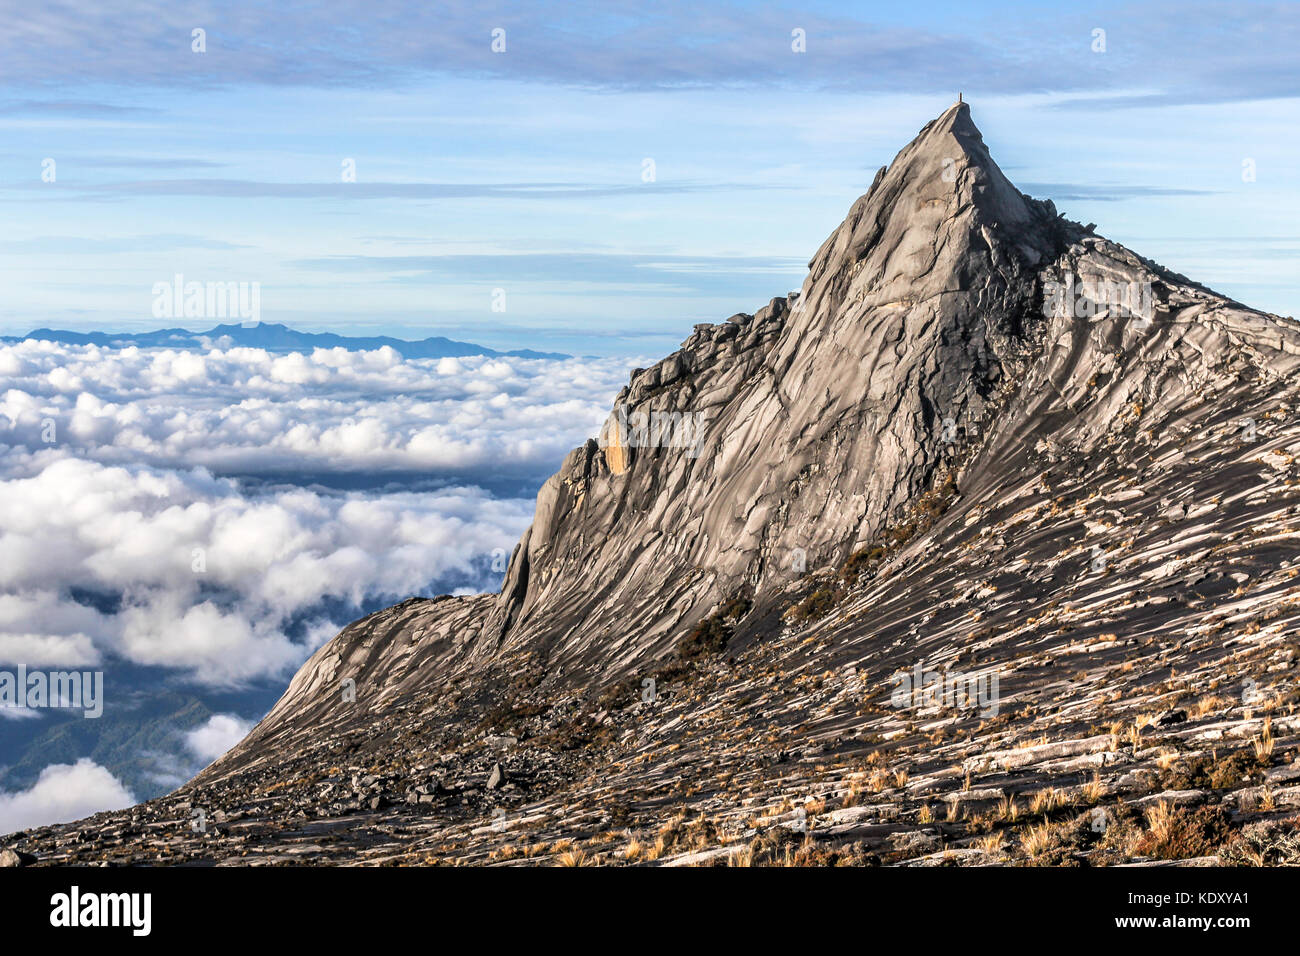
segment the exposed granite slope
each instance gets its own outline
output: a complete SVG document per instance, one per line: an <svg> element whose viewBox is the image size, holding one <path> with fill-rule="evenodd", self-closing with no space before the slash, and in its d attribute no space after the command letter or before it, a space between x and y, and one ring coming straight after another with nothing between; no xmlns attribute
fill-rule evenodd
<svg viewBox="0 0 1300 956"><path fill-rule="evenodd" d="M927 485L950 451L937 437L944 417L969 418L1023 360L1025 330L1041 320L1036 275L1079 229L1014 189L996 166L962 103L931 122L875 181L813 258L801 292L717 326L700 326L677 353L636 374L618 397L603 439L574 450L539 494L534 521L514 553L502 592L489 609L480 597L439 605L440 628L420 617L408 631L449 635L417 651L421 666L407 690L523 653L544 667L548 681L568 688L619 677L663 653L721 601L744 589L764 592L804 568L844 559ZM384 673L388 694L395 691L388 672L411 652L344 633L312 658L250 744L285 714L327 707L317 692L345 658L347 674ZM672 413L697 417L692 446L625 447L618 423Z"/></svg>
<svg viewBox="0 0 1300 956"><path fill-rule="evenodd" d="M1300 471L1296 467L1299 333L1293 321L1252 311L1165 270L1016 191L993 163L963 104L931 122L874 182L814 257L800 293L691 335L679 352L631 378L602 437L572 452L541 493L500 595L409 601L353 624L316 653L250 737L175 795L130 811L27 834L13 845L47 860L436 861L766 862L1103 862L1212 856L1247 862L1300 839L1286 820L1300 807L1295 668L1300 618ZM891 701L899 676L915 669L1000 677L993 709ZM622 426L646 412L699 416L688 441L648 448ZM197 808L223 817L198 835L185 822Z"/></svg>

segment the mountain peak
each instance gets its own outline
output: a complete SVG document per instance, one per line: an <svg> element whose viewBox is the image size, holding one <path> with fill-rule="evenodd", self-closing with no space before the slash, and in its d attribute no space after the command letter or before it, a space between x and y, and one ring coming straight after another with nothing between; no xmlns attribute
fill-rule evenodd
<svg viewBox="0 0 1300 956"><path fill-rule="evenodd" d="M682 634L739 591L768 602L795 578L791 568L840 561L884 532L907 506L955 465L955 445L935 438L949 421L974 428L989 417L1024 367L1028 341L1043 324L1039 271L1064 253L1071 233L1049 205L1025 197L1001 174L963 101L934 119L881 172L815 254L799 294L715 326L700 326L678 352L634 374L617 399L600 439L574 450L539 493L534 520L515 550L500 594L456 605L458 641L441 659L450 673L518 657L545 661L553 680L574 682L617 675L671 651ZM266 724L299 706L323 678L324 658L304 669Z"/></svg>
<svg viewBox="0 0 1300 956"><path fill-rule="evenodd" d="M603 435L569 454L539 493L533 522L515 550L500 594L410 600L351 624L300 669L276 707L243 742L172 797L130 811L145 827L165 827L200 807L243 820L238 841L183 836L168 840L169 858L287 859L302 848L301 814L332 818L335 831L314 852L375 862L424 859L431 847L463 860L509 859L521 839L600 844L613 822L663 846L679 831L683 813L718 822L717 835L776 821L810 794L848 795L869 805L831 808L799 839L802 846L860 839L891 860L940 850L917 823L938 804L1003 793L1013 803L1053 786L1125 812L1169 786L1167 774L1206 773L1167 765L1188 740L1238 741L1223 765L1258 767L1267 708L1283 707L1287 645L1278 641L1300 628L1300 585L1280 558L1294 533L1296 429L1286 411L1300 404L1300 333L1295 324L1243 308L1059 217L1052 207L1016 192L989 155L967 104L956 104L926 126L855 203L812 260L800 295L697 329L683 348L647 369L636 370L616 400ZM99 818L99 842L36 830L19 846L57 861L100 853L115 862L155 860L157 848L122 839L122 817ZM1004 820L998 849L975 849L982 832L950 813L947 826L967 843L961 851L1001 863L1033 854ZM966 703L918 699L933 677L989 675L976 710ZM1214 800L1257 814L1256 778L1236 770ZM1071 842L1070 857L1123 863L1122 841ZM1279 746L1294 748L1300 717L1276 711ZM863 789L863 770L885 753L892 778ZM1250 686L1254 700L1224 694L1225 681ZM1123 747L1098 727L1133 729ZM899 676L917 675L911 695L898 696ZM266 806L294 806L293 816L266 817Z"/></svg>
<svg viewBox="0 0 1300 956"><path fill-rule="evenodd" d="M904 287L939 266L957 274L969 270L971 252L991 251L995 232L1002 240L999 254L1011 249L1028 264L1035 264L1060 246L1054 206L1029 199L1013 186L994 161L970 115L969 103L957 103L926 125L914 139L898 153L889 166L880 168L869 190L856 203L810 263L810 277L800 295L807 300L828 273L849 271L834 281L835 292L851 294L860 289L865 302L877 291L876 302L894 301L904 296Z"/></svg>
<svg viewBox="0 0 1300 956"><path fill-rule="evenodd" d="M911 181L928 201L940 200L950 193L957 213L977 204L985 219L1004 226L1036 220L1034 206L1009 180L994 161L979 129L973 121L969 104L962 102L953 105L925 126L909 145L902 149L886 172L886 177Z"/></svg>

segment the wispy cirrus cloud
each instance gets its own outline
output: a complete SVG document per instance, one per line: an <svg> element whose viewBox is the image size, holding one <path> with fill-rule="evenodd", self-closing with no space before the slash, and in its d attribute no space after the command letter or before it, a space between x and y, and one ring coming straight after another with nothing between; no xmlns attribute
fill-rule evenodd
<svg viewBox="0 0 1300 956"><path fill-rule="evenodd" d="M1155 197L1211 195L1218 191L1192 188L1158 187L1139 185L1097 185L1062 183L1023 182L1018 184L1020 189L1039 198L1049 198L1055 200L1119 201L1127 199Z"/></svg>
<svg viewBox="0 0 1300 956"><path fill-rule="evenodd" d="M154 2L125 2L89 10L59 0L26 9L1 44L0 79L20 84L34 74L49 82L185 85L237 84L372 87L446 74L475 75L617 89L670 88L720 84L785 82L899 84L904 73L912 72L912 85L934 83L941 74L969 76L992 65L1011 67L1015 60L989 39L907 24L870 22L845 10L757 9L737 3L705 9L682 2L666 2L652 10L631 2L517 3L458 0L433 7L411 5L377 16L372 4L341 0L300 8L276 8L257 2L231 3L218 11L186 9ZM790 61L792 29L804 29L815 54L798 63ZM492 30L506 30L504 54L492 51ZM192 30L206 30L203 54L193 51Z"/></svg>
<svg viewBox="0 0 1300 956"><path fill-rule="evenodd" d="M621 294L632 288L669 295L685 290L708 295L732 289L739 275L769 278L775 290L798 283L790 281L806 272L806 262L802 258L774 256L723 256L563 252L557 253L455 254L424 256L341 256L301 260L291 263L299 267L335 273L386 273L402 282L421 281L440 284L508 281L515 285L527 283L581 284L590 295Z"/></svg>
<svg viewBox="0 0 1300 956"><path fill-rule="evenodd" d="M651 185L547 182L481 183L383 182L281 182L212 178L191 178L108 182L71 187L63 198L78 202L86 196L113 197L176 196L248 199L344 200L348 201L379 200L519 199L530 200L594 199L624 196L645 196L652 193L683 194L728 191L764 190L784 188L779 184L676 182ZM40 184L26 183L19 188L39 192ZM49 191L43 191L42 198L49 199Z"/></svg>
<svg viewBox="0 0 1300 956"><path fill-rule="evenodd" d="M223 162L192 157L109 156L95 156L78 156L76 162L79 167L95 169L215 169L229 165Z"/></svg>
<svg viewBox="0 0 1300 956"><path fill-rule="evenodd" d="M24 116L101 118L132 117L161 113L157 108L80 100L48 99L26 99L22 100L0 101L0 117Z"/></svg>
<svg viewBox="0 0 1300 956"><path fill-rule="evenodd" d="M747 85L910 93L976 89L986 94L1029 91L1092 92L1113 106L1226 101L1293 95L1300 86L1300 65L1293 54L1300 37L1300 11L1286 2L1230 2L1113 4L1081 11L1031 7L956 9L939 16L920 8L872 12L848 3L758 7L735 2L708 6L670 0L651 9L635 2L454 2L375 10L373 4L344 0L287 8L246 0L214 9L181 7L145 0L88 8L59 0L23 8L0 39L0 80L13 87L55 83L167 86L257 85L374 88L444 75L479 76L617 90L664 90ZM1106 59L1090 57L1091 30L1106 29L1109 40ZM490 43L493 29L505 29L505 50L495 54ZM792 56L792 31L803 30L806 53ZM1135 87L1152 91L1145 103L1124 101ZM204 53L193 52L194 29L206 30Z"/></svg>
<svg viewBox="0 0 1300 956"><path fill-rule="evenodd" d="M0 252L17 255L90 255L147 252L168 252L187 249L226 251L241 249L247 246L218 239L184 234L156 234L148 235L113 237L67 236L40 236L24 239L0 239Z"/></svg>

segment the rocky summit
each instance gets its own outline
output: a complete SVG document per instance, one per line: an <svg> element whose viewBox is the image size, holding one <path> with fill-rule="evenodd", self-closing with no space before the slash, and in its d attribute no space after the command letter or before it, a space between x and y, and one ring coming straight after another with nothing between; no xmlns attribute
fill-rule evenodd
<svg viewBox="0 0 1300 956"><path fill-rule="evenodd" d="M927 125L877 176L812 258L800 291L695 331L671 357L631 375L599 437L572 451L539 493L534 521L514 551L500 594L410 600L351 624L307 661L276 706L242 743L172 795L133 808L5 837L13 861L44 863L735 865L1264 864L1300 862L1300 714L1296 710L1300 620L1300 332L1293 320L1254 311L1132 252L1020 192L997 167L962 102Z"/></svg>

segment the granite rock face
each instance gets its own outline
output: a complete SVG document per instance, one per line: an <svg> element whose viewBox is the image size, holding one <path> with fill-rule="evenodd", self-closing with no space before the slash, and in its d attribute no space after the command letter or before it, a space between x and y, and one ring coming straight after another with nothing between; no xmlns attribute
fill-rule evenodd
<svg viewBox="0 0 1300 956"><path fill-rule="evenodd" d="M552 667L613 675L658 651L732 593L791 577L791 565L814 566L845 557L928 484L944 453L937 438L943 418L974 415L1015 362L1020 337L1035 312L1035 273L1061 245L1063 231L1050 207L1020 195L992 162L965 104L931 122L876 180L814 256L801 292L718 326L699 329L677 353L635 376L616 402L604 443L577 450L540 494L534 524L521 543L485 636L507 649L542 649ZM621 422L669 420L678 413L698 425L697 447L623 447Z"/></svg>
<svg viewBox="0 0 1300 956"><path fill-rule="evenodd" d="M539 494L534 521L512 556L502 593L490 606L479 596L440 604L437 625L412 622L407 630L447 635L421 644L422 674L464 674L518 654L537 660L553 682L572 687L617 678L670 651L682 634L739 591L764 593L810 568L845 559L929 485L952 451L941 439L945 421L978 422L991 398L1026 362L1027 336L1042 322L1039 272L1065 251L1069 237L1083 231L1056 216L1053 207L1020 194L992 161L965 103L931 121L876 179L814 256L801 291L719 325L699 327L678 352L631 377L600 437L573 451ZM308 663L267 723L305 707L345 659L356 680L378 667L390 692L393 646L345 632Z"/></svg>
<svg viewBox="0 0 1300 956"><path fill-rule="evenodd" d="M814 256L800 291L694 333L675 354L631 377L600 437L573 451L539 494L534 522L514 552L501 594L408 601L351 625L315 654L249 738L171 797L96 823L30 834L20 846L44 859L425 861L770 862L1112 862L1213 857L1277 863L1262 834L1299 842L1295 664L1300 658L1300 567L1291 567L1300 533L1300 431L1294 423L1300 338L1294 321L1249 310L1108 241L1016 190L993 162L963 103L931 122L877 177ZM165 827L195 806L219 809L232 824L148 846L130 834ZM904 674L975 677L968 696L897 694ZM1187 816L1180 830L1158 829L1147 808Z"/></svg>

